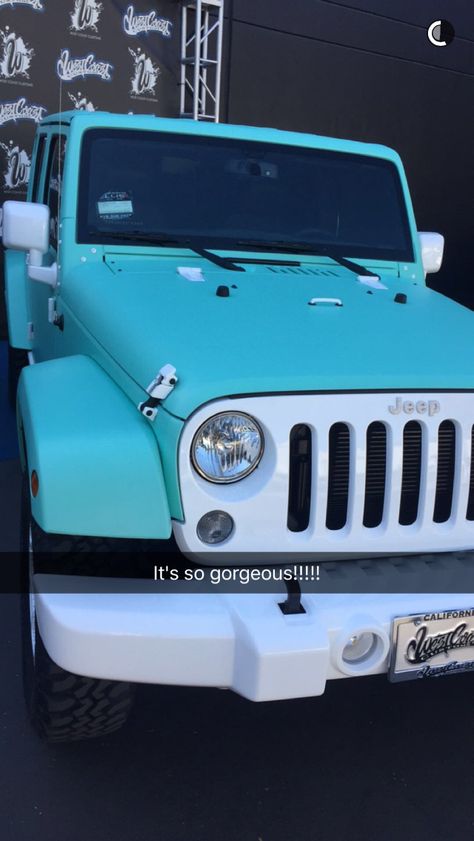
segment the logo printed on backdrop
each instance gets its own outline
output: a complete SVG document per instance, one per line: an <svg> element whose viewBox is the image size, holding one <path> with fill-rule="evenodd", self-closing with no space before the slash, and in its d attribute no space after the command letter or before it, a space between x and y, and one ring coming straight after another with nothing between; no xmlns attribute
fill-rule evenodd
<svg viewBox="0 0 474 841"><path fill-rule="evenodd" d="M93 53L81 58L72 58L68 49L63 49L57 62L57 74L62 81L70 81L79 77L96 76L105 81L110 81L112 78L111 72L114 66L109 62L100 61L96 59Z"/></svg>
<svg viewBox="0 0 474 841"><path fill-rule="evenodd" d="M4 189L8 192L26 192L26 187L28 183L31 165L31 160L26 151L17 145L13 145L14 141L10 139L9 146L0 141L0 148L6 153L6 166L4 170Z"/></svg>
<svg viewBox="0 0 474 841"><path fill-rule="evenodd" d="M20 120L31 120L38 124L43 118L47 112L47 108L36 104L28 103L24 97L20 97L16 101L0 102L0 126L11 121L16 122Z"/></svg>
<svg viewBox="0 0 474 841"><path fill-rule="evenodd" d="M158 78L161 72L158 66L154 64L141 48L135 51L129 47L129 52L132 56L134 63L134 68L131 80L131 89L130 94L132 98L142 98L151 101L156 101L156 94L155 89ZM153 96L143 96L150 93Z"/></svg>
<svg viewBox="0 0 474 841"><path fill-rule="evenodd" d="M147 34L151 32L156 32L167 38L171 38L173 24L171 20L158 16L155 10L144 14L135 13L134 5L129 5L123 17L123 28L126 34L130 36L136 36L143 33Z"/></svg>
<svg viewBox="0 0 474 841"><path fill-rule="evenodd" d="M12 9L15 6L24 5L28 6L37 11L44 11L43 0L0 0L0 8L4 6L10 6Z"/></svg>
<svg viewBox="0 0 474 841"><path fill-rule="evenodd" d="M2 54L0 60L0 76L5 80L13 80L18 84L23 84L17 81L17 76L26 79L30 78L28 72L34 52L33 48L28 47L22 37L17 35L7 26L4 31L0 29L0 46L2 50ZM31 85L31 83L23 83L27 84Z"/></svg>
<svg viewBox="0 0 474 841"><path fill-rule="evenodd" d="M103 3L98 0L74 0L74 10L70 13L71 23L70 30L71 34L100 40L100 36L98 33L98 25L103 8Z"/></svg>
<svg viewBox="0 0 474 841"><path fill-rule="evenodd" d="M68 96L72 102L76 110L90 111L91 112L96 110L96 109L92 102L88 100L86 96L79 91L78 90L77 95L68 92Z"/></svg>

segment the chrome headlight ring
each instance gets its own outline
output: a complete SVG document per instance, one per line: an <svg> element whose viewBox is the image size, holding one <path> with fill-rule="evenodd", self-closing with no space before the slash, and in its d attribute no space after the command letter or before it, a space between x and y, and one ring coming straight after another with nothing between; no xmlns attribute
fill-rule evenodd
<svg viewBox="0 0 474 841"><path fill-rule="evenodd" d="M264 437L261 427L255 419L246 413L226 411L217 414L207 419L199 428L194 436L191 447L191 460L194 468L200 476L210 482L224 484L239 481L252 473L258 465L264 452Z"/></svg>

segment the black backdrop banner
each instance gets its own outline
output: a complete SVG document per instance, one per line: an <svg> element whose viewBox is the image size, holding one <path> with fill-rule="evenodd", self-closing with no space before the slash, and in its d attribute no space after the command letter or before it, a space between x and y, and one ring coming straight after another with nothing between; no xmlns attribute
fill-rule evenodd
<svg viewBox="0 0 474 841"><path fill-rule="evenodd" d="M139 0L133 3L116 0L0 0L0 205L8 198L25 197L30 171L32 145L37 124L46 114L73 109L102 110L125 113L151 113L161 116L177 116L179 107L180 4L175 0Z"/></svg>

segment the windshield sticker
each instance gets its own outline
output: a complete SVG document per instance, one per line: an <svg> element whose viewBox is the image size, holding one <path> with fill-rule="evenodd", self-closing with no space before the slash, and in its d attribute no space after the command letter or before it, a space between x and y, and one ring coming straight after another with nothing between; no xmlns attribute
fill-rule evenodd
<svg viewBox="0 0 474 841"><path fill-rule="evenodd" d="M202 269L198 268L178 267L177 271L179 275L192 282L204 282L205 280L202 274Z"/></svg>
<svg viewBox="0 0 474 841"><path fill-rule="evenodd" d="M131 194L127 192L117 192L111 191L102 195L97 203L98 214L102 220L109 221L114 221L128 219L133 215L133 204Z"/></svg>

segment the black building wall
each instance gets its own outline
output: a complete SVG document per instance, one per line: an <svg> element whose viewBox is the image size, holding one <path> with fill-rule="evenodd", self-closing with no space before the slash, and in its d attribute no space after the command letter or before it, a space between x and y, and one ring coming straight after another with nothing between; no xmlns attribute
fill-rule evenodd
<svg viewBox="0 0 474 841"><path fill-rule="evenodd" d="M230 122L264 125L380 143L394 147L402 156L410 183L419 230L437 230L446 236L445 263L440 273L429 278L430 285L474 308L474 256L472 252L474 205L474 7L471 0L288 0L227 0L228 26L226 44L227 74L224 84L224 117ZM427 37L427 26L436 19L449 19L457 34L452 44L443 48L432 46Z"/></svg>

